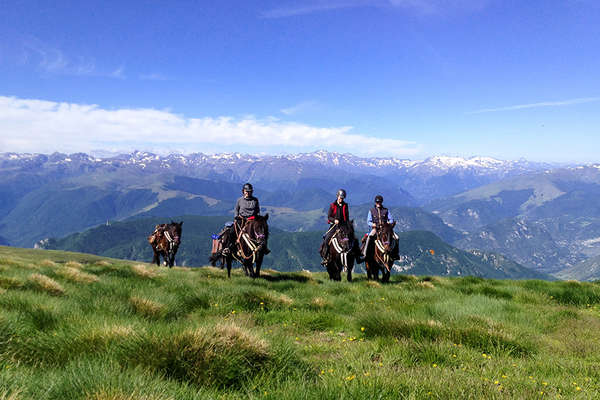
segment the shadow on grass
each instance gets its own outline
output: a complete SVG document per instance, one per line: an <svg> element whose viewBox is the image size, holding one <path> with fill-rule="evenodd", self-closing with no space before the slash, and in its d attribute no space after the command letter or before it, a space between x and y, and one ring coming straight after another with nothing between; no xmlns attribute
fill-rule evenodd
<svg viewBox="0 0 600 400"><path fill-rule="evenodd" d="M261 275L260 278L270 282L275 282L292 281L302 283L304 283L315 280L312 278L307 276L291 274L279 274L275 275Z"/></svg>

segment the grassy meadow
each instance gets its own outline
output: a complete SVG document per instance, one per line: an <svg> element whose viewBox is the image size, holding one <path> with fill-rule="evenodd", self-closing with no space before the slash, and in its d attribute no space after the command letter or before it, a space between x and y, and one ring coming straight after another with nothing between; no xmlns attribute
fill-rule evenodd
<svg viewBox="0 0 600 400"><path fill-rule="evenodd" d="M262 279L249 280L238 269L230 280L222 270L213 268L167 268L82 254L0 247L0 400L35 399L88 399L92 400L163 399L473 399L596 398L600 389L600 285L596 283L492 280L468 277L456 278L393 276L391 284L381 285L358 276L353 283L330 282L324 273L280 273L266 270Z"/></svg>

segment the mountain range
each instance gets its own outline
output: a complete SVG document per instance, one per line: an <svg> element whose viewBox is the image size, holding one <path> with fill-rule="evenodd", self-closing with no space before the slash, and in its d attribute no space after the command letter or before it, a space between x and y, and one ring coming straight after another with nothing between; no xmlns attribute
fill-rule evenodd
<svg viewBox="0 0 600 400"><path fill-rule="evenodd" d="M504 161L483 157L462 158L440 156L418 161L393 158L366 158L345 154L318 151L313 153L276 156L258 156L235 153L211 155L201 154L163 156L141 152L101 158L86 154L0 154L0 242L30 248L38 241L47 238L59 238L111 222L139 218L187 215L218 216L230 215L243 183L249 181L253 183L263 212L270 212L272 226L286 232L325 231L325 212L340 186L347 190L351 213L359 230L366 230L366 215L375 194L382 194L397 220L399 231L420 230L431 231L446 242L464 250L492 251L525 266L542 272L558 274L600 254L600 208L596 202L600 189L600 165L566 167L545 163L535 163L524 160Z"/></svg>
<svg viewBox="0 0 600 400"><path fill-rule="evenodd" d="M559 169L509 178L456 195L448 199L434 201L425 208L442 218L445 222L466 236L452 243L462 248L475 248L496 251L509 256L516 261L528 267L547 272L557 272L568 269L589 258L600 255L600 204L597 200L600 193L600 165L591 165Z"/></svg>

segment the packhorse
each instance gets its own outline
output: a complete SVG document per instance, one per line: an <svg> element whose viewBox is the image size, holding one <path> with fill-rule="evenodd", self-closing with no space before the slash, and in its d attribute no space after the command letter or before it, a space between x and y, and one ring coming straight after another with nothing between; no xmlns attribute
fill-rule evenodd
<svg viewBox="0 0 600 400"><path fill-rule="evenodd" d="M356 255L358 250L356 246L356 240L354 232L353 221L351 220L332 225L330 229L334 229L335 231L327 244L327 257L325 266L329 275L330 280L341 281L341 273L346 270L348 282L352 282L352 272L354 265Z"/></svg>
<svg viewBox="0 0 600 400"><path fill-rule="evenodd" d="M365 260L365 265L367 272L367 278L372 279L379 280L379 272L382 271L382 282L389 282L391 271L394 261L393 251L397 240L393 230L395 223L390 224L386 222L377 226L375 240L368 245L373 247L371 252L369 248Z"/></svg>
<svg viewBox="0 0 600 400"><path fill-rule="evenodd" d="M219 260L222 268L227 267L227 271L228 277L231 277L232 261L238 261L242 266L246 275L255 278L260 277L260 271L265 253L267 248L268 234L268 226L267 222L269 215L267 214L263 216L259 216L236 220L232 226L225 228L215 240L211 254L210 261L211 265L215 266Z"/></svg>
<svg viewBox="0 0 600 400"><path fill-rule="evenodd" d="M163 257L164 265L170 268L175 264L175 256L180 245L183 220L179 223L171 221L169 224L161 224L156 226L154 232L147 238L152 248L154 253L152 262L159 266L160 266L160 258Z"/></svg>

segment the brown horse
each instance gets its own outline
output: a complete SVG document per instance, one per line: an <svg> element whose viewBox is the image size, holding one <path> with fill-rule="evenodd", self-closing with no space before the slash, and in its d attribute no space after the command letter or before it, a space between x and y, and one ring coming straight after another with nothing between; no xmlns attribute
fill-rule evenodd
<svg viewBox="0 0 600 400"><path fill-rule="evenodd" d="M264 256L267 250L268 232L268 226L267 222L269 215L257 216L250 219L236 220L233 226L225 229L219 236L219 248L216 252L211 254L210 261L214 267L220 259L222 268L226 265L228 276L230 278L233 259L238 261L242 266L246 275L255 278L259 277Z"/></svg>
<svg viewBox="0 0 600 400"><path fill-rule="evenodd" d="M164 261L164 265L170 268L175 264L175 256L180 245L183 220L178 223L172 221L168 224L157 225L154 232L147 238L152 248L154 253L152 262L159 266L160 266L160 257L162 256Z"/></svg>
<svg viewBox="0 0 600 400"><path fill-rule="evenodd" d="M326 266L331 281L332 280L341 281L341 272L346 270L348 283L352 281L352 271L354 266L355 258L357 254L357 241L354 234L353 221L349 222L341 222L334 227L335 232L327 244L328 247L327 252L328 256Z"/></svg>
<svg viewBox="0 0 600 400"><path fill-rule="evenodd" d="M391 224L385 222L379 226L378 225L375 240L370 243L369 247L373 246L373 250L368 249L367 256L365 259L365 263L368 279L372 279L379 280L379 272L381 269L382 275L382 282L388 282L390 277L391 271L394 261L394 255L393 251L397 241L393 229L395 225L395 221Z"/></svg>

